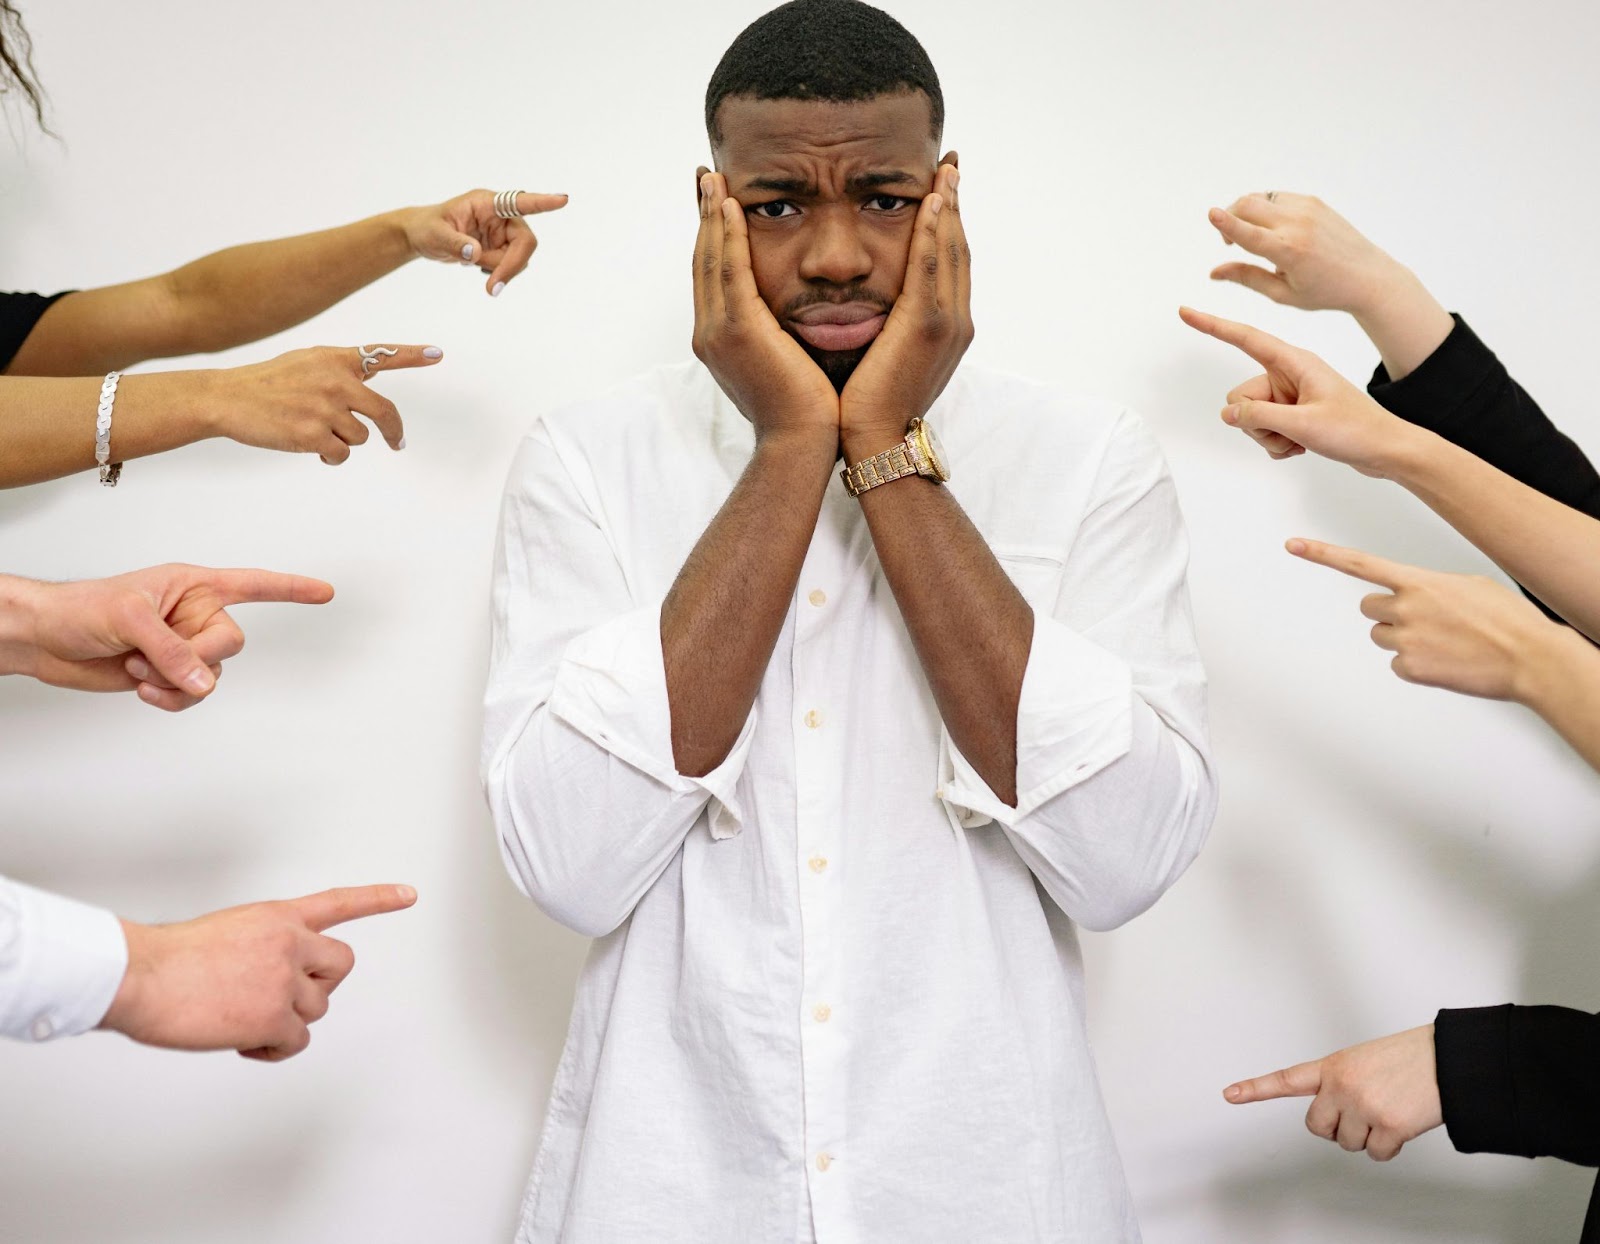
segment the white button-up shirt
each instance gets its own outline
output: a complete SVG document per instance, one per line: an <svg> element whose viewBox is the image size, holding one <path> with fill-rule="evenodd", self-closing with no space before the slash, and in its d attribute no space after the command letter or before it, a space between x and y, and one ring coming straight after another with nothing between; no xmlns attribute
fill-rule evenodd
<svg viewBox="0 0 1600 1244"><path fill-rule="evenodd" d="M831 483L782 632L750 716L725 762L702 778L675 770L658 616L665 594L751 456L754 431L698 364L670 368L541 420L524 442L509 475L497 561L483 772L505 859L516 884L557 921L597 939L585 966L521 1218L520 1241L764 1244L814 1238L824 1244L1137 1240L1138 1231L1088 1050L1076 925L1108 930L1145 910L1196 856L1214 811L1201 671L1186 597L1186 537L1161 453L1135 416L1111 404L1070 400L1018 379L963 366L930 414L952 461L951 489L1036 613L1018 713L1016 808L1005 806L950 742L856 502Z"/></svg>
<svg viewBox="0 0 1600 1244"><path fill-rule="evenodd" d="M34 1042L82 1033L100 1024L111 1004L127 968L127 945L120 922L113 913L0 877L0 1035Z"/></svg>

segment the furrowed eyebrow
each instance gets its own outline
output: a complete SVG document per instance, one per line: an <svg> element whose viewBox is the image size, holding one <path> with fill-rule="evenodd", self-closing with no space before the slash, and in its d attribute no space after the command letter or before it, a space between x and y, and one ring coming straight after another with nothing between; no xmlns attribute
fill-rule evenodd
<svg viewBox="0 0 1600 1244"><path fill-rule="evenodd" d="M918 179L907 172L897 170L864 173L848 179L847 189L857 193L891 187L915 187L919 185ZM818 192L815 183L806 180L774 177L755 177L745 183L745 190L761 190L803 198L815 198Z"/></svg>

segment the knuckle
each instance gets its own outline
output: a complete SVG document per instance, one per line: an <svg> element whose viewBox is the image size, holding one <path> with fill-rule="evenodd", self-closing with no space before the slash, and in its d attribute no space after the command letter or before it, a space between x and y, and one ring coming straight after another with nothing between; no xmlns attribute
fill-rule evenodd
<svg viewBox="0 0 1600 1244"><path fill-rule="evenodd" d="M919 261L919 267L924 276L932 278L937 275L939 264L939 258L936 253L930 252L923 255Z"/></svg>

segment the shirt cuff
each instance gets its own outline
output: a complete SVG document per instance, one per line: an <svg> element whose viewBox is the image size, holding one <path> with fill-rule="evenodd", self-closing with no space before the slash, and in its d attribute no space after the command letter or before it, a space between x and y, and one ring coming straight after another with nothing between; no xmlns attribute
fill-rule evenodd
<svg viewBox="0 0 1600 1244"><path fill-rule="evenodd" d="M1440 1094L1443 1121L1452 1144L1459 1152L1521 1153L1510 1048L1510 1005L1438 1011L1435 1022L1436 1077Z"/></svg>
<svg viewBox="0 0 1600 1244"><path fill-rule="evenodd" d="M1397 381L1391 379L1385 365L1380 361L1368 386L1369 395L1394 414L1411 423L1450 438L1446 431L1476 393L1505 370L1500 361L1458 314L1451 313L1456 325L1437 349L1414 370Z"/></svg>
<svg viewBox="0 0 1600 1244"><path fill-rule="evenodd" d="M127 945L121 923L113 912L13 882L0 882L0 1035L37 1042L81 1034L102 1022L127 971ZM12 923L11 937L4 937L6 923Z"/></svg>
<svg viewBox="0 0 1600 1244"><path fill-rule="evenodd" d="M714 770L700 777L685 776L676 770L671 739L671 713L660 634L660 605L635 609L576 637L566 648L549 701L550 712L609 753L675 791L701 790L710 797L709 829L714 840L732 837L742 829L743 813L737 787L751 747L757 716L753 706L729 754Z"/></svg>
<svg viewBox="0 0 1600 1244"><path fill-rule="evenodd" d="M1054 797L1085 781L1127 754L1132 744L1133 673L1125 660L1088 640L1051 617L1035 611L1034 631L1018 706L1016 786L1019 798L1015 809L1001 801L943 731L939 797L948 805L962 828L974 828L993 821L1010 828Z"/></svg>

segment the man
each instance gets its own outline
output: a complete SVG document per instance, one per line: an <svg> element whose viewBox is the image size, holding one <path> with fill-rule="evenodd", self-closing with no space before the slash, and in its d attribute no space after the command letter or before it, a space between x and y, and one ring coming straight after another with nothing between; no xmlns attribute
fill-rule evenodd
<svg viewBox="0 0 1600 1244"><path fill-rule="evenodd" d="M695 275L697 365L671 368L539 423L511 469L498 561L483 773L508 864L518 884L555 919L598 939L584 972L520 1226L523 1241L1128 1241L1138 1234L1088 1052L1075 924L1110 929L1146 909L1195 856L1213 811L1200 670L1185 596L1185 538L1161 457L1131 414L958 365L972 332L956 158L938 159L943 99L927 54L891 17L854 0L796 0L755 21L723 56L706 96L715 171L702 170Z"/></svg>

